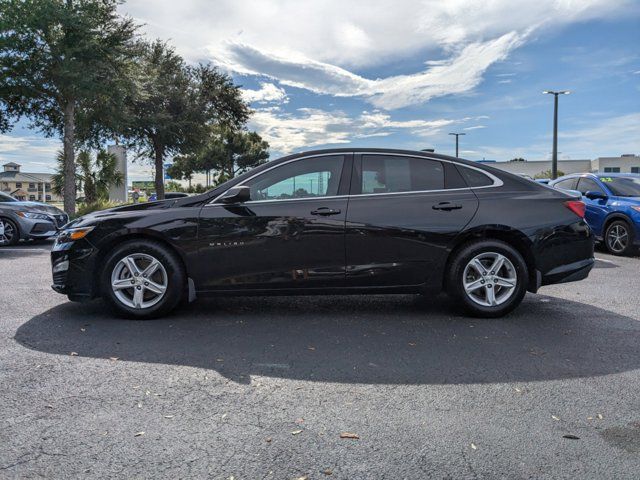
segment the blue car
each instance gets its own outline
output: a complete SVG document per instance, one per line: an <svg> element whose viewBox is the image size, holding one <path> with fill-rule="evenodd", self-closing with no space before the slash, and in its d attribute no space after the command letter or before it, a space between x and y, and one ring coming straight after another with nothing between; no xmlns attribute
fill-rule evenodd
<svg viewBox="0 0 640 480"><path fill-rule="evenodd" d="M580 192L586 205L586 213L585 218L598 240L603 241L608 251L616 255L623 255L630 254L636 247L640 246L640 175L636 174L608 173L599 174L587 173L580 173L563 176L549 183L550 187L566 190L575 190Z"/></svg>

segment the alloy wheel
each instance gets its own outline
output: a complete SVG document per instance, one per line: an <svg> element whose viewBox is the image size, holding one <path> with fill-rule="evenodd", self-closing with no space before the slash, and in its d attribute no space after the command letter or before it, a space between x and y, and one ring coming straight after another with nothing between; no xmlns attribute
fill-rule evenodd
<svg viewBox="0 0 640 480"><path fill-rule="evenodd" d="M616 253L621 253L627 248L629 236L626 227L619 223L610 228L607 234L607 245L610 249Z"/></svg>
<svg viewBox="0 0 640 480"><path fill-rule="evenodd" d="M486 252L476 256L468 262L464 270L463 279L463 287L466 294L473 302L486 307L494 307L505 303L513 294L516 290L517 282L517 274L513 263L505 256L496 252Z"/></svg>
<svg viewBox="0 0 640 480"><path fill-rule="evenodd" d="M116 298L125 306L136 309L145 309L156 305L164 296L168 287L168 275L162 263L153 256L142 253L134 253L128 255L117 262L112 272L111 279L111 287Z"/></svg>
<svg viewBox="0 0 640 480"><path fill-rule="evenodd" d="M0 220L0 245L7 245L11 244L15 234L14 228L12 224L1 219Z"/></svg>

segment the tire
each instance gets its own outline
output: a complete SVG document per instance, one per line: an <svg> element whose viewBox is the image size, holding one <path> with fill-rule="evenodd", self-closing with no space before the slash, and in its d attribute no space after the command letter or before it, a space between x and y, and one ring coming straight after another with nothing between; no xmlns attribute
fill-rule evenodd
<svg viewBox="0 0 640 480"><path fill-rule="evenodd" d="M471 242L463 246L454 256L447 272L447 292L462 309L473 316L485 318L493 318L503 316L515 309L521 302L527 290L528 282L528 270L525 262L520 253L507 243L497 240L484 239ZM501 260L497 272L490 268L496 260Z"/></svg>
<svg viewBox="0 0 640 480"><path fill-rule="evenodd" d="M116 314L124 318L135 319L152 319L162 317L174 309L181 302L186 282L186 275L181 261L172 251L160 243L150 240L133 240L117 246L104 261L101 277L101 288L102 296Z"/></svg>
<svg viewBox="0 0 640 480"><path fill-rule="evenodd" d="M633 244L634 240L633 235L633 231L628 222L621 220L615 220L607 226L604 237L604 245L608 252L614 255L622 256L631 254L633 250Z"/></svg>
<svg viewBox="0 0 640 480"><path fill-rule="evenodd" d="M4 233L0 235L0 247L7 246L11 246L15 245L19 242L20 238L20 234L19 229L15 222L9 219L5 218L0 218L0 222L2 222L2 227L0 227L0 231Z"/></svg>

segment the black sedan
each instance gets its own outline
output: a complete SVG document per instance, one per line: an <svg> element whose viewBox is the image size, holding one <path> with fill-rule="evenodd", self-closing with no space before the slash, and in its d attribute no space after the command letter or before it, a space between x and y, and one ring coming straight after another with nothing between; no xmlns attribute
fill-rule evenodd
<svg viewBox="0 0 640 480"><path fill-rule="evenodd" d="M501 316L516 308L527 291L536 292L542 285L586 279L593 264L593 235L584 221L585 204L570 195L481 164L431 153L381 149L333 149L297 154L269 162L199 196L126 206L87 215L72 222L57 239L52 251L53 289L76 301L101 297L120 315L133 318L152 318L166 314L183 301L206 295L339 294L364 293L422 293L430 296L444 290L470 314L485 317Z"/></svg>

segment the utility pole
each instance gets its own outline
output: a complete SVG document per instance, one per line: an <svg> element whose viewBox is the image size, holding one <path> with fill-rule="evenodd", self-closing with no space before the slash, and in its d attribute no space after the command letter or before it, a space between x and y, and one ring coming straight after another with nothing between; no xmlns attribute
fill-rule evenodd
<svg viewBox="0 0 640 480"><path fill-rule="evenodd" d="M449 133L449 135L454 135L455 137L455 155L458 159L459 155L459 136L463 136L467 134L464 133Z"/></svg>
<svg viewBox="0 0 640 480"><path fill-rule="evenodd" d="M565 94L570 94L570 91L557 91L545 90L542 94L550 94L554 95L554 111L553 134L553 145L552 158L551 179L554 180L557 178L557 158L558 154L557 150L558 122L558 96Z"/></svg>

